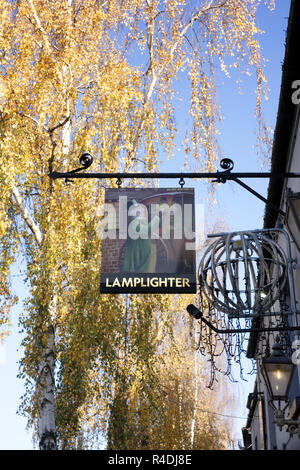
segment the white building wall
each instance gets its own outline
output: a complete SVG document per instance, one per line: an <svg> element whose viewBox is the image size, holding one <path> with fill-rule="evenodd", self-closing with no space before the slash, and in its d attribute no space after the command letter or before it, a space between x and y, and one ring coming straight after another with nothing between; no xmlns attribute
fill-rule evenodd
<svg viewBox="0 0 300 470"><path fill-rule="evenodd" d="M296 172L300 173L300 128L299 111L298 114L290 147L290 153L286 172ZM297 311L300 311L300 253L292 237L290 235L291 247L291 253L293 261L293 280L295 292L296 305ZM298 450L300 449L300 440L297 435L291 438L285 430L280 431L277 425L275 426L277 449ZM286 201L287 199L287 192L288 188L295 193L300 192L300 178L290 178L285 180L280 208L287 213L288 209ZM287 220L279 217L279 226L288 232ZM277 242L283 247L286 253L286 241L284 236L280 234ZM295 374L298 372L298 390L297 395L300 395L300 365L298 365ZM297 324L300 325L300 316L298 313L297 318ZM295 337L297 340L297 335Z"/></svg>

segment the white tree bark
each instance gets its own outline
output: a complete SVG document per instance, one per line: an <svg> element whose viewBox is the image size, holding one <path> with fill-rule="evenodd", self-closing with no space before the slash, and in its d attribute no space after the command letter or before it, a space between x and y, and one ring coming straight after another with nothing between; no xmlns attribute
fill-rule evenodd
<svg viewBox="0 0 300 470"><path fill-rule="evenodd" d="M38 245L41 246L43 237L41 232L39 228L35 222L32 218L24 203L24 202L17 186L13 186L12 188L12 192L16 203L20 211L22 217L24 221L27 225L31 231Z"/></svg>
<svg viewBox="0 0 300 470"><path fill-rule="evenodd" d="M57 305L57 301L56 290L57 286L53 285L53 296L49 305L49 318L51 323L48 329L47 336L47 345L42 357L39 367L39 377L38 381L39 403L38 432L39 438L39 446L40 450L57 450L55 411L55 367L56 363L55 354L55 320ZM70 137L71 129L68 115L63 124L63 131L62 148L63 154L67 154L70 147Z"/></svg>
<svg viewBox="0 0 300 470"><path fill-rule="evenodd" d="M57 450L55 414L55 334L54 327L50 326L47 335L47 345L42 358L39 369L38 387L39 399L38 433L39 437L39 446L40 450Z"/></svg>

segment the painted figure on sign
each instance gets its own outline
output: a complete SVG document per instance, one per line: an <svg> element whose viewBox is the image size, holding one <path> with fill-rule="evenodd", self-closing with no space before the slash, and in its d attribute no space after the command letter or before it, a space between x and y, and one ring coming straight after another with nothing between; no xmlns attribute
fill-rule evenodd
<svg viewBox="0 0 300 470"><path fill-rule="evenodd" d="M128 204L128 237L126 243L123 264L123 272L148 273L156 273L157 253L157 247L155 242L152 238L156 233L159 227L160 220L158 215L155 215L149 223L148 218L148 212L147 207L133 199Z"/></svg>

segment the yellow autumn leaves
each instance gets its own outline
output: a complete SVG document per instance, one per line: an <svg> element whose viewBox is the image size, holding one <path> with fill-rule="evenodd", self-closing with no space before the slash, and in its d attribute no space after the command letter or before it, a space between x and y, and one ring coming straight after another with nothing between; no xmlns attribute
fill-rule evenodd
<svg viewBox="0 0 300 470"><path fill-rule="evenodd" d="M221 423L216 416L202 411L200 394L213 410L214 406L203 389L206 378L189 353L192 344L187 338L189 323L183 320L185 299L174 300L172 296L142 296L100 295L98 290L101 259L101 242L97 235L97 208L103 204L104 187L115 183L111 181L82 181L65 185L63 181L50 182L49 171L76 168L81 151L86 150L95 155L94 170L106 172L135 170L158 171L162 154L170 157L174 154L178 123L176 113L177 97L189 102L190 122L182 149L187 151L187 164L193 161L204 170L214 171L219 155L217 128L220 117L216 94L215 71L220 65L224 73L233 67L256 72L258 89L256 114L262 126L261 99L264 93L264 79L255 16L259 0L221 2L217 0L190 2L186 0L120 0L100 1L2 0L0 7L0 58L1 62L0 133L1 234L0 291L2 298L0 323L8 324L8 315L13 296L9 286L9 270L18 250L22 252L30 286L29 297L21 319L24 331L24 356L21 367L27 390L21 409L36 424L40 410L36 383L40 364L51 334L55 342L56 372L56 421L60 447L73 448L97 441L99 430L110 448L166 448L204 448L224 448L226 444L220 436ZM182 73L190 86L189 91L173 85ZM19 192L19 199L11 197L16 186Z"/></svg>

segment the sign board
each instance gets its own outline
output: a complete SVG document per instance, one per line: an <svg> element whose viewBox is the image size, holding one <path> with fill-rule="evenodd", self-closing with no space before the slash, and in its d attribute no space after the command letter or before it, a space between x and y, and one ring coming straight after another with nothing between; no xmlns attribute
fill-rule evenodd
<svg viewBox="0 0 300 470"><path fill-rule="evenodd" d="M104 206L99 230L103 239L102 250L100 293L192 293L196 292L194 190L185 188L177 189L144 188L140 189L128 188L114 189L106 189Z"/></svg>

